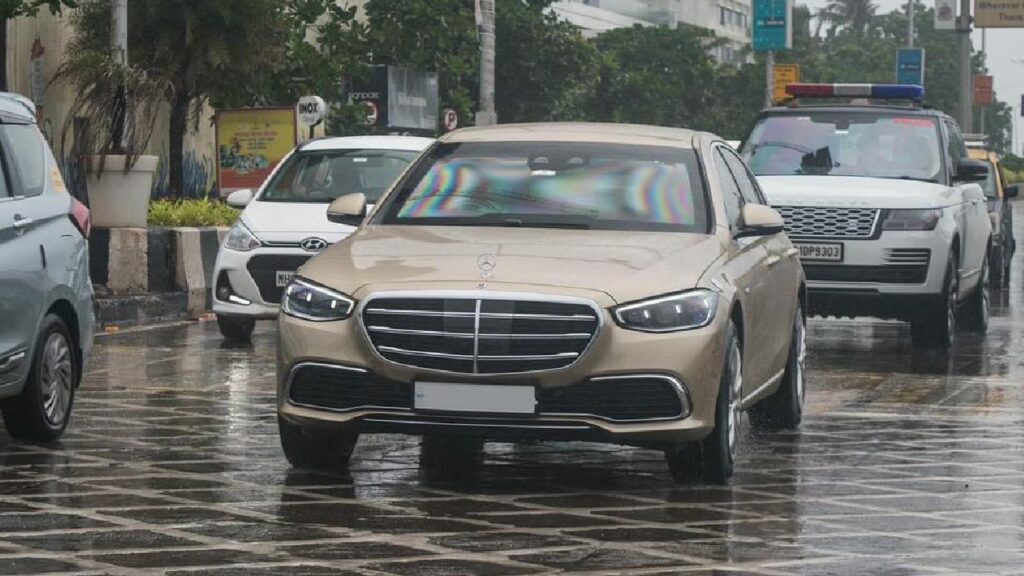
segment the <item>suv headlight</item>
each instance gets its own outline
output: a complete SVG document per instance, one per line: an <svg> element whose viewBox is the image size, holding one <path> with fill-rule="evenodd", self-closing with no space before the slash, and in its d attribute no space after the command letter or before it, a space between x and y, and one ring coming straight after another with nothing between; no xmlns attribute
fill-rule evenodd
<svg viewBox="0 0 1024 576"><path fill-rule="evenodd" d="M237 251L246 252L253 250L260 247L261 243L257 237L243 224L241 220L237 220L229 231L224 244L225 248Z"/></svg>
<svg viewBox="0 0 1024 576"><path fill-rule="evenodd" d="M663 296L619 306L613 309L615 319L622 327L633 330L649 332L670 332L697 329L707 326L714 320L718 306L718 295L710 290L698 289L690 291Z"/></svg>
<svg viewBox="0 0 1024 576"><path fill-rule="evenodd" d="M296 278L285 289L282 299L282 313L305 320L320 322L343 320L350 316L355 306L355 301L343 293L315 284L307 280Z"/></svg>
<svg viewBox="0 0 1024 576"><path fill-rule="evenodd" d="M927 209L919 210L915 209L913 210L889 210L887 215L883 224L883 230L898 231L927 231L934 230L938 223L942 215L942 209Z"/></svg>

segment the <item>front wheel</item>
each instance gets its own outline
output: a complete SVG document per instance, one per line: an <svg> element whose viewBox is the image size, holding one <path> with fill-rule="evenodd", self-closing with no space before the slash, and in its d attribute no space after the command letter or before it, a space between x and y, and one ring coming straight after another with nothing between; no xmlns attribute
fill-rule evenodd
<svg viewBox="0 0 1024 576"><path fill-rule="evenodd" d="M989 264L987 258L983 263L983 267L977 285L966 304L965 313L965 322L966 328L972 331L982 333L987 332L990 316L990 287Z"/></svg>
<svg viewBox="0 0 1024 576"><path fill-rule="evenodd" d="M952 345L956 331L958 307L959 275L958 259L956 253L951 253L948 259L943 292L940 297L930 303L923 306L911 323L912 342L917 346L948 348Z"/></svg>
<svg viewBox="0 0 1024 576"><path fill-rule="evenodd" d="M806 330L805 319L801 308L798 304L792 330L790 350L784 374L778 390L771 396L761 401L750 410L751 422L760 429L796 429L801 421L806 392L805 373L806 343Z"/></svg>
<svg viewBox="0 0 1024 576"><path fill-rule="evenodd" d="M13 438L29 441L46 442L55 440L63 434L71 415L79 369L70 332L64 321L57 315L49 314L44 319L42 328L34 350L31 368L22 392L18 396L3 401L0 405L5 427Z"/></svg>
<svg viewBox="0 0 1024 576"><path fill-rule="evenodd" d="M988 264L990 285L999 288L1004 287L1004 283L1008 283L1008 278L1006 274L1008 266L1005 262L1006 258L1004 248L1001 243L992 248Z"/></svg>
<svg viewBox="0 0 1024 576"><path fill-rule="evenodd" d="M233 316L218 315L216 316L219 329L223 337L227 340L234 342L249 342L254 331L255 323L255 319Z"/></svg>
<svg viewBox="0 0 1024 576"><path fill-rule="evenodd" d="M293 467L325 470L330 471L342 471L346 470L358 440L358 434L346 432L331 432L315 430L307 430L286 421L278 417L280 441L285 457Z"/></svg>

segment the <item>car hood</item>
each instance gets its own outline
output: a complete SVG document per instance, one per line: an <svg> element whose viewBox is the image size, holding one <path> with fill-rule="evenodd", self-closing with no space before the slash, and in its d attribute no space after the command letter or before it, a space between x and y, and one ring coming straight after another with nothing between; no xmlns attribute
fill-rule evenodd
<svg viewBox="0 0 1024 576"><path fill-rule="evenodd" d="M605 304L625 302L695 287L702 274L724 251L716 236L677 233L477 227L401 226L366 226L347 240L322 252L299 271L302 276L361 298L370 292L388 290L483 289L513 291L533 290L546 293L567 289L576 294L585 294Z"/></svg>
<svg viewBox="0 0 1024 576"><path fill-rule="evenodd" d="M912 209L942 208L956 203L957 189L946 186L922 181L860 177L832 176L759 176L758 180L770 204L777 206L821 206L845 208Z"/></svg>
<svg viewBox="0 0 1024 576"><path fill-rule="evenodd" d="M337 242L350 235L356 229L351 226L336 224L328 221L326 215L328 203L265 202L253 201L245 209L241 217L243 221L261 241L273 243L278 242L298 242L306 238L314 236L319 237L331 243Z"/></svg>

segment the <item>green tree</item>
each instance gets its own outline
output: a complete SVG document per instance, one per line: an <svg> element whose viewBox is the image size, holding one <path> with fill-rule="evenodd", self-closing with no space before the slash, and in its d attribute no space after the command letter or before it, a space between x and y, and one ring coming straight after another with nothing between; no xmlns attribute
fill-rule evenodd
<svg viewBox="0 0 1024 576"><path fill-rule="evenodd" d="M825 8L818 11L817 15L819 26L827 24L833 33L842 28L861 34L867 32L872 25L877 11L877 7L872 0L829 0Z"/></svg>
<svg viewBox="0 0 1024 576"><path fill-rule="evenodd" d="M184 147L185 134L200 121L199 112L207 101L228 101L240 92L252 91L266 73L282 66L286 54L287 22L282 2L274 0L131 0L128 14L129 60L132 67L162 75L171 88L163 95L169 108L169 174L170 194L178 198L182 194ZM110 33L110 0L79 0L80 9L75 18L76 32L67 52L65 66L74 68L76 60L87 60L108 52Z"/></svg>
<svg viewBox="0 0 1024 576"><path fill-rule="evenodd" d="M8 91L8 80L6 64L7 60L7 32L10 19L23 16L35 16L44 5L52 14L60 14L65 7L74 8L77 4L76 0L0 0L0 50L0 91Z"/></svg>

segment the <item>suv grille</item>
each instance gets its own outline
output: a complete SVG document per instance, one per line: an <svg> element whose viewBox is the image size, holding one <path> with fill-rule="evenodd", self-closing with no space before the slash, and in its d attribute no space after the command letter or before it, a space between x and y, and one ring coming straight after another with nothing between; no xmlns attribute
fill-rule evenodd
<svg viewBox="0 0 1024 576"><path fill-rule="evenodd" d="M268 303L279 303L283 294L284 288L276 286L276 276L278 271L294 272L308 261L312 256L298 255L264 255L254 255L247 263L247 268L257 286L264 301Z"/></svg>
<svg viewBox="0 0 1024 576"><path fill-rule="evenodd" d="M363 325L373 346L382 357L394 363L428 369L471 374L502 374L530 372L563 368L575 363L586 350L596 334L599 323L598 311L591 305L573 302L507 299L379 297L368 301L362 312Z"/></svg>
<svg viewBox="0 0 1024 576"><path fill-rule="evenodd" d="M850 239L866 239L874 236L876 225L879 219L879 209L844 208L796 207L783 206L777 208L786 223L786 233L792 237Z"/></svg>

